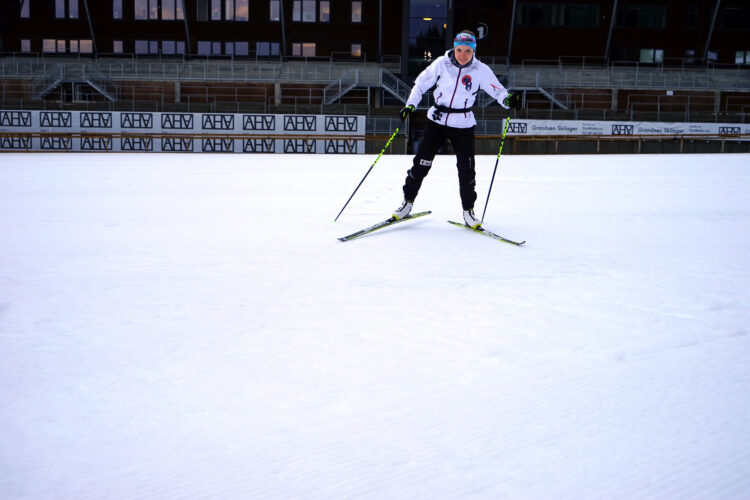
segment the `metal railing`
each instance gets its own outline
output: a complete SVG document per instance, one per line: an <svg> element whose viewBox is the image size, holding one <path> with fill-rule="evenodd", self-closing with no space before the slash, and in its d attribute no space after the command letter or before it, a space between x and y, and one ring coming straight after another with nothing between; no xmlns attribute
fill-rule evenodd
<svg viewBox="0 0 750 500"><path fill-rule="evenodd" d="M278 82L321 83L327 84L340 79L348 80L350 75L357 72L361 83L368 86L378 86L380 79L380 66L376 63L362 63L354 64L349 61L336 62L332 61L295 60L282 63L270 61L259 62L230 60L224 61L145 60L136 58L98 59L91 63L76 60L44 59L21 60L14 58L9 60L0 58L0 79L40 79L54 68L62 66L69 68L88 66L110 79L122 81L224 81L244 83L261 82L274 83Z"/></svg>
<svg viewBox="0 0 750 500"><path fill-rule="evenodd" d="M301 109L305 106L325 106L336 101L346 106L369 105L370 94L353 96L344 103L342 98L357 89L380 87L404 103L412 87L382 65L362 59L353 62L345 56L332 55L327 58L302 58L283 62L258 58L189 58L180 56L172 58L137 57L133 55L64 58L31 54L0 54L0 79L5 80L33 81L31 94L3 85L3 103L16 102L27 108L66 106L61 102L37 103L26 102L46 88L75 73L79 78L88 75L92 82L102 82L101 87L108 93L124 92L114 82L171 82L178 88L183 82L239 84L301 84L328 87L319 101L294 95L283 88L278 96L263 95L260 105L247 96L237 95L232 103L225 102L223 92L202 89L204 94L214 94L199 103L182 87L182 99L162 93L153 104L132 94L120 96L126 102L109 108L145 105L150 108L210 106L261 107L267 111L279 101ZM698 67L661 64L653 65L623 61L604 62L601 58L565 57L549 61L526 61L506 73L505 58L481 57L482 61L491 64L505 86L513 90L530 90L545 96L547 106L530 107L527 112L533 115L544 113L550 116L607 116L619 114L673 113L659 106L667 101L657 101L655 111L639 110L640 104L622 109L603 109L617 107L610 99L609 106L591 105L591 96L580 97L570 89L635 90L681 90L743 93L750 91L750 69L740 65L710 65ZM721 97L725 100L715 113L735 112L734 120L745 121L748 106L743 95ZM491 105L494 101L483 96L476 105ZM695 107L692 102L689 110L681 109L681 113L693 116ZM85 106L100 107L107 104L92 102ZM391 65L401 60L393 59Z"/></svg>
<svg viewBox="0 0 750 500"><path fill-rule="evenodd" d="M119 98L121 90L121 86L106 75L104 75L92 64L88 64L83 67L81 75L81 79L97 90L110 100L115 101Z"/></svg>
<svg viewBox="0 0 750 500"><path fill-rule="evenodd" d="M201 81L330 83L347 78L358 69L359 84L363 86L381 86L404 101L410 88L388 69L373 62L338 61L333 57L323 60L303 59L283 62L229 59L225 60L148 59L132 57L110 58L97 57L91 64L100 75L111 80L156 81ZM673 67L616 61L606 66L584 61L580 64L552 60L545 66L542 61L525 61L506 74L511 88L528 88L541 87L548 90L554 88L615 88L693 90L729 90L750 91L750 69L739 64L730 68L714 66L694 68L683 66ZM0 78L41 79L60 64L68 67L87 65L85 59L67 59L48 57L35 57L23 58L13 56L0 58ZM497 74L505 73L505 65L491 58L484 58Z"/></svg>
<svg viewBox="0 0 750 500"><path fill-rule="evenodd" d="M52 65L42 75L42 76L34 80L29 87L31 96L36 99L41 99L44 95L62 82L64 78L64 67L57 65Z"/></svg>
<svg viewBox="0 0 750 500"><path fill-rule="evenodd" d="M386 90L403 103L407 102L411 90L411 86L402 81L402 80L385 68L382 68L380 72L380 86Z"/></svg>
<svg viewBox="0 0 750 500"><path fill-rule="evenodd" d="M351 75L347 78L341 78L331 83L323 89L323 103L327 105L332 103L339 99L359 84L359 71L357 68L352 79Z"/></svg>
<svg viewBox="0 0 750 500"><path fill-rule="evenodd" d="M750 90L750 68L738 65L730 68L709 67L695 68L674 66L651 65L629 62L615 62L607 66L584 65L578 66L565 65L560 63L545 65L540 61L524 61L520 68L513 68L517 86L526 87L552 82L562 87L588 88L631 89L715 90L731 90L746 91ZM496 72L503 68L493 67Z"/></svg>
<svg viewBox="0 0 750 500"><path fill-rule="evenodd" d="M40 100L46 94L54 90L63 83L86 83L110 100L114 101L118 99L120 92L120 85L98 71L96 67L90 64L84 64L68 65L59 64L55 65L51 65L41 77L33 81L30 85L30 92L33 97Z"/></svg>

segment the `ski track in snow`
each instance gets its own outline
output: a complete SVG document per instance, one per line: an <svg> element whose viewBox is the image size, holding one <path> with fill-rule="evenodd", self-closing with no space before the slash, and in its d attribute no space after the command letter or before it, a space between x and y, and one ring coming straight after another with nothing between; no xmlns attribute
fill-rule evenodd
<svg viewBox="0 0 750 500"><path fill-rule="evenodd" d="M0 154L0 498L427 498L592 499L609 498L742 499L750 497L750 341L748 335L750 292L750 155L509 156L501 158L485 222L487 229L528 243L520 249L449 225L461 212L453 157L438 156L414 208L434 213L343 244L335 239L385 218L401 201L401 185L411 157L383 156L336 224L331 222L374 158L369 156L102 154ZM495 157L478 157L478 215L482 212Z"/></svg>

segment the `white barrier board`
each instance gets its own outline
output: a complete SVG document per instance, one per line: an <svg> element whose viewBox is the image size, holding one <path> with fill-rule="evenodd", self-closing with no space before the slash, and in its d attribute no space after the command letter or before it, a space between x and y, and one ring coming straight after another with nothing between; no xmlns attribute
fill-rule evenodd
<svg viewBox="0 0 750 500"><path fill-rule="evenodd" d="M675 135L673 136L710 134L725 136L734 136L742 134L750 134L750 124L726 123L688 123L636 122L608 121L537 120L511 119L508 129L508 136L546 136L550 135L571 136L582 136L587 135L606 136Z"/></svg>
<svg viewBox="0 0 750 500"><path fill-rule="evenodd" d="M178 152L295 153L364 153L366 117L353 115L304 115L205 113L129 112L75 111L0 111L0 145L0 150L16 150L121 151ZM48 134L40 137L25 135L12 136L12 132Z"/></svg>

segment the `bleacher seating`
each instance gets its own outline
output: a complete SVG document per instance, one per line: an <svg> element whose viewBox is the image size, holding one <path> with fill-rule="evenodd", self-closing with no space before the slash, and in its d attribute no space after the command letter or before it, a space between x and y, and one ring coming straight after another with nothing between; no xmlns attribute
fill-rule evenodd
<svg viewBox="0 0 750 500"><path fill-rule="evenodd" d="M55 56L19 57L0 57L0 105L4 108L77 107L96 108L198 111L277 112L282 109L301 112L352 112L376 114L379 107L399 107L405 98L411 83L400 80L388 69L374 62L335 62L331 60L297 60L282 62L274 60L237 60L134 58L69 59ZM691 68L614 63L608 65L559 62L555 64L523 64L507 69L504 64L491 65L507 87L525 94L520 116L531 118L615 119L686 121L695 119L747 122L750 108L750 69L741 67L723 68L713 67ZM82 66L119 86L116 103L86 92L84 102L61 103L61 94L53 91L43 101L33 90L33 84L46 83L62 64L67 67ZM478 110L483 116L493 117L501 112L496 105Z"/></svg>

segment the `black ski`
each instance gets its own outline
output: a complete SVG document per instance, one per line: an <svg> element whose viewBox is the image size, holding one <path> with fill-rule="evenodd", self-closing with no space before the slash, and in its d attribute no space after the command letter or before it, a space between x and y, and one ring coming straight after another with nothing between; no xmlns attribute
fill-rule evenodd
<svg viewBox="0 0 750 500"><path fill-rule="evenodd" d="M366 228L346 236L338 238L341 241L348 241L373 232L380 229L399 223L407 221L430 214L432 211L426 211L408 215L401 219L396 219L392 217Z"/></svg>
<svg viewBox="0 0 750 500"><path fill-rule="evenodd" d="M487 230L480 227L475 229L465 224L449 220L448 222L452 224L484 235L499 241L517 246L522 246L526 241L517 242L506 238Z"/></svg>

